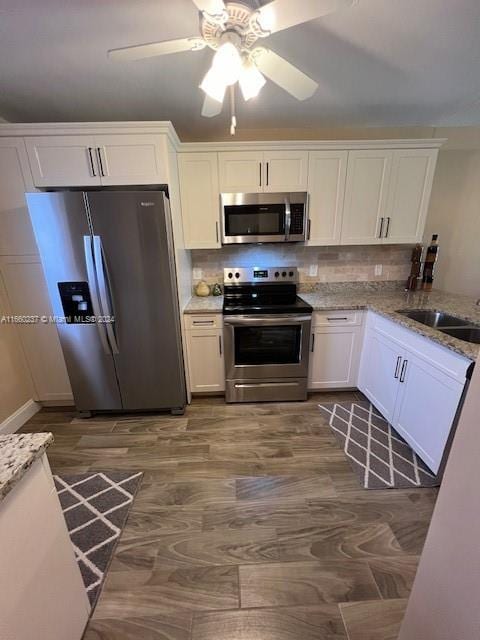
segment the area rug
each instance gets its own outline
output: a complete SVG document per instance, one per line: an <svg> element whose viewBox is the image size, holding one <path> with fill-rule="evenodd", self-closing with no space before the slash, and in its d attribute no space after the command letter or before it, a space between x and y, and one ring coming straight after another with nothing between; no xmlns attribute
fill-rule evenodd
<svg viewBox="0 0 480 640"><path fill-rule="evenodd" d="M120 472L108 471L69 476L54 475L55 484L69 533L88 597L93 611L101 589L115 548L125 524L128 514L144 473Z"/></svg>
<svg viewBox="0 0 480 640"><path fill-rule="evenodd" d="M363 487L367 489L394 489L418 487L433 487L439 484L438 478L433 474L406 442L384 418L376 410L367 400L357 402L329 403L319 405L320 411L328 417L329 424L351 464Z"/></svg>

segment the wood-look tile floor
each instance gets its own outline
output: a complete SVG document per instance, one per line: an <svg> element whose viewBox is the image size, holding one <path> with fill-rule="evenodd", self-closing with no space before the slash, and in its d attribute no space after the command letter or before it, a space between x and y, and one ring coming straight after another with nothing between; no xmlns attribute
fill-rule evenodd
<svg viewBox="0 0 480 640"><path fill-rule="evenodd" d="M101 597L83 640L392 640L396 638L436 498L436 489L366 491L362 489L318 408L318 402L361 399L360 393L313 394L306 403L226 405L221 398L196 399L181 418L162 415L97 416L90 420L77 419L73 410L43 410L31 419L23 431L53 431L56 440L47 453L54 472L68 474L107 469L144 470L144 478L110 568Z"/></svg>

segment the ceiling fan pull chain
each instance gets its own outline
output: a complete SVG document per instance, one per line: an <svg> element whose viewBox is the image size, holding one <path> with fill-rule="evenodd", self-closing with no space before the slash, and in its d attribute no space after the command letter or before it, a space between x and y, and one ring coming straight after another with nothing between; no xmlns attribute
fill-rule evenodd
<svg viewBox="0 0 480 640"><path fill-rule="evenodd" d="M234 85L230 85L230 93L231 115L231 120L230 133L233 137L236 133L236 129L237 123L235 111L235 90Z"/></svg>

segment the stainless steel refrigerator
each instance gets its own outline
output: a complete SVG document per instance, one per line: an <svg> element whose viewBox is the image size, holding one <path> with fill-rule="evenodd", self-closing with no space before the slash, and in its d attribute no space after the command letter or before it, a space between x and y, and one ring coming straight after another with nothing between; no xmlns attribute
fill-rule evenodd
<svg viewBox="0 0 480 640"><path fill-rule="evenodd" d="M108 411L131 411L168 409L175 413L183 412L186 398L172 233L168 198L163 191L69 191L27 194L28 206L46 278L51 302L77 408L81 412Z"/></svg>

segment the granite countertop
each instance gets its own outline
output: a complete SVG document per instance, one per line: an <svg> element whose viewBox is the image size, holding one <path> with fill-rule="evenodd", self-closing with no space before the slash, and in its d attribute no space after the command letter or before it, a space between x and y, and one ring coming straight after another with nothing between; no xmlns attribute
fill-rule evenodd
<svg viewBox="0 0 480 640"><path fill-rule="evenodd" d="M471 360L476 360L480 352L480 345L466 342L452 337L435 329L417 322L397 313L398 309L417 309L421 308L444 311L480 325L480 308L471 297L439 291L425 292L407 292L400 290L353 287L343 286L340 292L322 291L307 293L300 292L299 296L313 307L314 311L328 311L345 309L360 310L370 309L423 336L429 338L443 346ZM222 313L223 296L213 297L201 297L193 296L183 311L188 314L203 313Z"/></svg>
<svg viewBox="0 0 480 640"><path fill-rule="evenodd" d="M27 433L23 434L14 434L0 435L0 500L2 500L21 479L35 461L42 456L46 449L53 441L53 435L50 433Z"/></svg>
<svg viewBox="0 0 480 640"><path fill-rule="evenodd" d="M331 294L319 293L299 293L300 297L312 306L315 311L349 309L370 309L421 335L431 339L443 346L473 361L479 356L480 345L466 342L452 337L435 329L414 321L396 312L405 309L427 309L444 311L480 325L480 307L475 304L475 300L467 296L438 291L427 292L383 291L368 291L350 290L346 288L344 292Z"/></svg>
<svg viewBox="0 0 480 640"><path fill-rule="evenodd" d="M222 313L223 301L223 295L221 296L210 296L206 297L192 296L189 302L184 309L184 313L188 314L201 313L199 314L218 313Z"/></svg>

